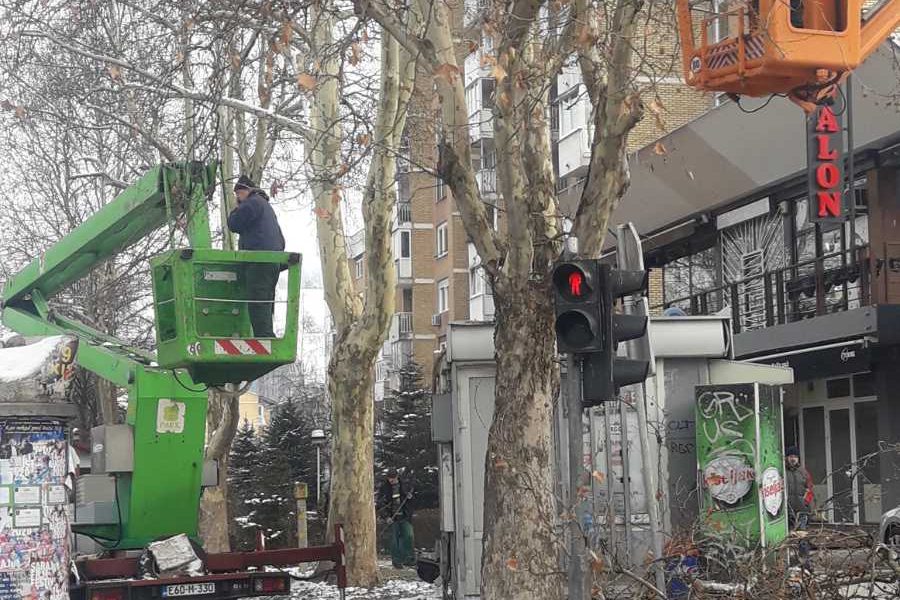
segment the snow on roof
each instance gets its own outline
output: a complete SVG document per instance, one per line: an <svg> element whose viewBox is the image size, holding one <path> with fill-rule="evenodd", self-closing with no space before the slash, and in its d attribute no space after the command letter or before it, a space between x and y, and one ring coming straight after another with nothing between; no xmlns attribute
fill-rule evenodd
<svg viewBox="0 0 900 600"><path fill-rule="evenodd" d="M49 359L56 348L64 338L59 335L42 339L35 343L17 347L0 349L0 383L10 383L33 377L39 374L42 368Z"/></svg>

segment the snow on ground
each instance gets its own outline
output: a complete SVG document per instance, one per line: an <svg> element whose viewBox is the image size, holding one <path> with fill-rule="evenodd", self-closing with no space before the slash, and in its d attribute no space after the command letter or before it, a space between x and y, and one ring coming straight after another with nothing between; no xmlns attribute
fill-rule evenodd
<svg viewBox="0 0 900 600"><path fill-rule="evenodd" d="M419 581L396 579L388 581L374 589L350 588L346 590L346 600L439 600L441 596L439 587ZM339 600L340 596L338 588L325 583L299 582L295 581L292 588L292 598L296 600Z"/></svg>

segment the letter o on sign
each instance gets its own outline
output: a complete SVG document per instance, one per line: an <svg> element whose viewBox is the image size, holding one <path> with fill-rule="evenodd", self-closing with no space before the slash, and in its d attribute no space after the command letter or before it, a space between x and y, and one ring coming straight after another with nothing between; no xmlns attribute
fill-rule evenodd
<svg viewBox="0 0 900 600"><path fill-rule="evenodd" d="M819 186L826 189L830 189L833 188L839 184L840 174L836 165L830 162L826 162L817 167L816 172L816 180Z"/></svg>

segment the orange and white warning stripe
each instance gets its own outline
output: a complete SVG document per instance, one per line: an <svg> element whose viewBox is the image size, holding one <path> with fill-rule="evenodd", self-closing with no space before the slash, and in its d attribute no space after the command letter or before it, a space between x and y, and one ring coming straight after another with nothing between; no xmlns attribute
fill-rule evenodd
<svg viewBox="0 0 900 600"><path fill-rule="evenodd" d="M215 341L215 355L230 355L234 356L241 355L267 355L271 354L271 340L242 339L221 339Z"/></svg>

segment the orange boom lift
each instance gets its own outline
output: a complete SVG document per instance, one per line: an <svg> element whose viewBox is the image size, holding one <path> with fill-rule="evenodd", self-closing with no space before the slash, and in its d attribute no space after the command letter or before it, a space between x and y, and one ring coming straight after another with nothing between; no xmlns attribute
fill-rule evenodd
<svg viewBox="0 0 900 600"><path fill-rule="evenodd" d="M900 26L900 0L881 0L863 16L863 0L721 0L715 3L720 10L711 11L714 0L676 0L685 81L698 90L750 96L785 95L809 112L833 93L834 88Z"/></svg>

